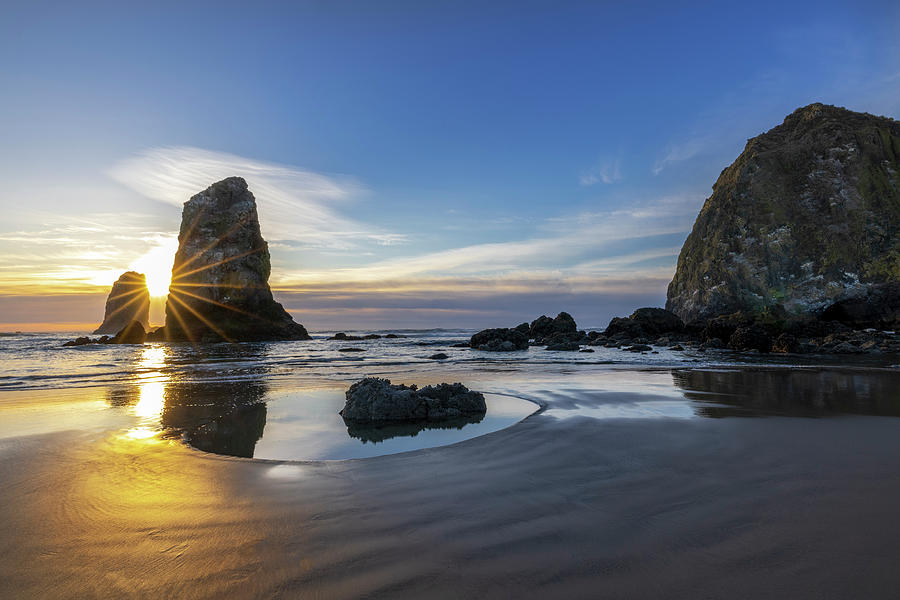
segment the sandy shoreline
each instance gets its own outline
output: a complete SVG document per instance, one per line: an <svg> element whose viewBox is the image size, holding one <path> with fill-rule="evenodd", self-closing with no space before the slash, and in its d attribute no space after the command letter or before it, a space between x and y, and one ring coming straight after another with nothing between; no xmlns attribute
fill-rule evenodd
<svg viewBox="0 0 900 600"><path fill-rule="evenodd" d="M632 419L557 418L544 412L504 430L451 446L369 459L312 463L273 463L208 455L168 440L127 438L119 431L73 431L6 439L1 446L0 596L11 598L158 597L606 597L610 598L757 597L814 598L889 597L900 578L895 566L900 554L900 526L895 517L900 494L900 441L895 418L863 416L822 418ZM564 392L557 401L590 405L592 395Z"/></svg>

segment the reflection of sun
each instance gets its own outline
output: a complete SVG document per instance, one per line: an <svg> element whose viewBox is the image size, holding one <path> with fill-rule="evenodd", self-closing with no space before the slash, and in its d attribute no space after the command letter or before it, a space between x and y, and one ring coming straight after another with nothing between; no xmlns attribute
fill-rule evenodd
<svg viewBox="0 0 900 600"><path fill-rule="evenodd" d="M165 350L161 347L145 347L137 366L143 371L138 374L139 399L133 408L135 415L142 417L145 421L157 419L162 413L164 406L166 376L158 370L165 366Z"/></svg>
<svg viewBox="0 0 900 600"><path fill-rule="evenodd" d="M174 257L179 241L175 238L161 239L153 248L130 264L129 269L145 274L148 288L150 295L154 297L162 297L168 294Z"/></svg>
<svg viewBox="0 0 900 600"><path fill-rule="evenodd" d="M139 384L139 399L134 408L134 412L137 416L146 418L159 417L162 413L164 406L164 383L156 380Z"/></svg>

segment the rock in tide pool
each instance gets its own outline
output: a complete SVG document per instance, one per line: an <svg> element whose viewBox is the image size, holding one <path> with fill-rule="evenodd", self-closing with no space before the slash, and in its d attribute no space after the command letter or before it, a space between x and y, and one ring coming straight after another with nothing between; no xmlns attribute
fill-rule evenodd
<svg viewBox="0 0 900 600"><path fill-rule="evenodd" d="M238 341L301 340L310 339L306 329L295 321L273 297L268 283L271 267L267 244L261 235L255 199L243 178L231 177L212 185L186 202L183 209L178 248L175 258L169 296L166 305L165 337L172 341Z"/></svg>
<svg viewBox="0 0 900 600"><path fill-rule="evenodd" d="M749 140L743 152L732 165L723 170L681 250L674 278L669 286L666 307L688 323L737 312L781 311L793 317L817 316L834 303L855 299L886 303L883 307L843 303L828 316L860 326L880 326L896 323L900 307L891 294L878 292L882 287L900 279L900 121L816 103L793 111L778 127Z"/></svg>
<svg viewBox="0 0 900 600"><path fill-rule="evenodd" d="M113 285L106 301L104 319L102 323L93 333L98 334L116 334L133 321L139 322L145 329L149 328L149 311L150 297L146 282L145 275L131 271L122 274Z"/></svg>
<svg viewBox="0 0 900 600"><path fill-rule="evenodd" d="M357 422L437 421L477 415L485 415L486 411L486 404L483 394L471 391L459 383L448 384L444 383L419 389L415 386L394 385L387 379L369 377L353 384L346 393L346 402L340 414L346 421Z"/></svg>

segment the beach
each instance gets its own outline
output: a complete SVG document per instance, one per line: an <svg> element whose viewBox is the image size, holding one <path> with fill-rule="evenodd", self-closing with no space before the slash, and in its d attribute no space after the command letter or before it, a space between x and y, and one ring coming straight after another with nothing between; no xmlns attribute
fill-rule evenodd
<svg viewBox="0 0 900 600"><path fill-rule="evenodd" d="M11 598L160 597L200 598L317 597L408 597L803 598L889 597L898 583L896 506L900 496L900 440L892 410L898 402L896 369L741 367L662 368L554 365L532 373L468 367L468 378L456 366L421 377L428 381L452 377L481 390L529 399L538 411L508 428L446 446L356 460L280 461L239 458L201 452L162 430L144 436L146 421L131 408L112 406L101 388L0 393L4 423L31 423L25 436L4 428L0 448L4 518L0 523L2 596ZM780 401L761 403L745 390L754 387L769 391ZM791 398L800 398L800 411L784 411ZM813 384L819 403L802 399Z"/></svg>

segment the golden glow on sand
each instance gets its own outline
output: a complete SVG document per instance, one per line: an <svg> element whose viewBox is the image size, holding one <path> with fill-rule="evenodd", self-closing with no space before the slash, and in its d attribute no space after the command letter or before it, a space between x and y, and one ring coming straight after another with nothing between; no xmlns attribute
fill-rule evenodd
<svg viewBox="0 0 900 600"><path fill-rule="evenodd" d="M160 432L147 428L139 427L127 431L124 435L125 438L136 440L146 440L154 437Z"/></svg>
<svg viewBox="0 0 900 600"><path fill-rule="evenodd" d="M130 264L129 269L146 275L148 291L152 297L162 297L168 294L171 278L174 256L178 247L178 238L169 238L163 240L156 246Z"/></svg>

